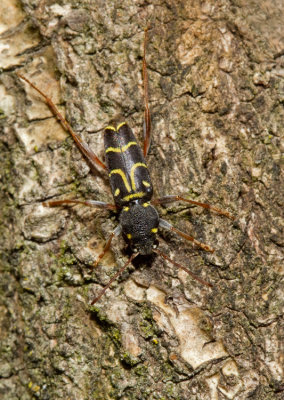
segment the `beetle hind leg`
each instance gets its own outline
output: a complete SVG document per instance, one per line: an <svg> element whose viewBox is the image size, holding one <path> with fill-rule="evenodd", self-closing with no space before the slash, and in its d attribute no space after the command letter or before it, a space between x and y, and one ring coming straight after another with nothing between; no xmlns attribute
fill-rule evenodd
<svg viewBox="0 0 284 400"><path fill-rule="evenodd" d="M146 52L146 48L148 37L148 28L145 28L144 44L143 63L143 74L144 106L145 107L144 114L144 119L143 130L144 136L143 151L144 157L146 157L148 153L150 147L151 141L151 118L149 106L148 89L148 77L147 73Z"/></svg>
<svg viewBox="0 0 284 400"><path fill-rule="evenodd" d="M54 116L58 119L62 126L72 137L80 151L85 156L92 166L102 168L106 170L107 168L105 164L104 164L81 138L72 128L68 122L60 112L59 110L50 98L44 93L34 84L28 79L24 76L17 72L18 77L23 80L27 83L36 91L40 94L52 112Z"/></svg>

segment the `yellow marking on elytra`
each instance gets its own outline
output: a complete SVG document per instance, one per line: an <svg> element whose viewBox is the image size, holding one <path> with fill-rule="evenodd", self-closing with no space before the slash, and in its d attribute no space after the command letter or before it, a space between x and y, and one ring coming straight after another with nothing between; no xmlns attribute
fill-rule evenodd
<svg viewBox="0 0 284 400"><path fill-rule="evenodd" d="M114 169L109 173L109 177L111 177L111 175L116 174L120 175L121 176L126 189L129 192L131 192L131 189L127 180L125 173L120 169Z"/></svg>
<svg viewBox="0 0 284 400"><path fill-rule="evenodd" d="M114 196L118 196L120 194L120 190L121 189L117 188L114 193Z"/></svg>
<svg viewBox="0 0 284 400"><path fill-rule="evenodd" d="M116 152L118 153L126 151L129 147L133 145L137 145L137 142L131 141L133 142L128 142L125 146L121 147L109 147L106 149L106 153L111 152Z"/></svg>
<svg viewBox="0 0 284 400"><path fill-rule="evenodd" d="M140 198L141 198L147 194L144 192L138 192L130 195L125 196L123 199L125 201L130 201L131 199Z"/></svg>
<svg viewBox="0 0 284 400"><path fill-rule="evenodd" d="M129 212L129 207L125 206L127 207L123 207L123 210L127 212L128 210Z"/></svg>
<svg viewBox="0 0 284 400"><path fill-rule="evenodd" d="M131 234L127 234L127 238L130 239L132 238L132 235Z"/></svg>
<svg viewBox="0 0 284 400"><path fill-rule="evenodd" d="M131 168L130 176L131 182L131 184L133 191L136 191L135 177L134 176L136 168L141 167L143 167L147 169L147 167L145 163L137 162L139 163L135 163Z"/></svg>
<svg viewBox="0 0 284 400"><path fill-rule="evenodd" d="M150 183L144 180L142 182L145 187L150 187Z"/></svg>
<svg viewBox="0 0 284 400"><path fill-rule="evenodd" d="M150 204L146 202L144 204L143 202L143 207L145 207L145 208L149 206Z"/></svg>
<svg viewBox="0 0 284 400"><path fill-rule="evenodd" d="M122 153L123 152L127 150L130 146L137 145L137 142L133 141L132 142L128 142L126 145L121 148Z"/></svg>
<svg viewBox="0 0 284 400"><path fill-rule="evenodd" d="M109 147L108 147L105 152L107 153L110 152L121 152L121 148Z"/></svg>
<svg viewBox="0 0 284 400"><path fill-rule="evenodd" d="M151 229L151 232L156 233L158 232L158 228L155 228Z"/></svg>
<svg viewBox="0 0 284 400"><path fill-rule="evenodd" d="M117 127L117 131L124 125L127 123L125 122L120 123Z"/></svg>
<svg viewBox="0 0 284 400"><path fill-rule="evenodd" d="M108 126L104 129L107 130L111 130L116 132L116 128L113 126Z"/></svg>

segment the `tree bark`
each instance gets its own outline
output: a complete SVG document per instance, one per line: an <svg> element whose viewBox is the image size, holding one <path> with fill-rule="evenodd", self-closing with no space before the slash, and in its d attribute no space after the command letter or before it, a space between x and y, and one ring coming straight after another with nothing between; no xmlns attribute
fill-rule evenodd
<svg viewBox="0 0 284 400"><path fill-rule="evenodd" d="M284 129L283 90L284 39L283 34L284 5L281 0L268 3L264 0L152 1L64 0L58 3L48 0L3 0L1 4L1 168L1 337L0 394L6 399L188 399L192 400L253 399L283 399L283 257L283 194L281 186L281 135ZM71 125L102 160L103 156L103 128L114 118L126 119L142 142L143 110L142 59L144 29L147 25L150 31L147 52L150 106L152 117L152 146L147 160L155 189L155 197L176 193L227 210L236 216L236 221L179 202L160 208L160 215L175 226L214 248L214 254L208 254L171 234L161 231L160 250L214 286L209 289L158 256L135 262L94 307L89 304L110 278L127 260L126 242L121 237L114 240L112 249L94 271L92 266L110 233L117 224L115 214L81 206L44 209L42 202L48 199L93 199L111 202L112 198L106 173L91 168L38 94L16 76L19 71L52 98Z"/></svg>

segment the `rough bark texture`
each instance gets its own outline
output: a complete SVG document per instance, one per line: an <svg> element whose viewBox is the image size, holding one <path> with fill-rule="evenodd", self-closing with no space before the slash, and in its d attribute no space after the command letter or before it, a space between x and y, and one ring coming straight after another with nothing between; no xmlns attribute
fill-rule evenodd
<svg viewBox="0 0 284 400"><path fill-rule="evenodd" d="M253 399L283 399L283 291L280 283L283 272L283 195L281 191L281 135L283 131L283 70L284 66L283 1L247 0L173 0L149 1L61 0L1 0L1 154L1 336L0 397L4 399L188 399L192 400ZM127 258L124 239L115 240L111 252L94 272L91 268L109 233L116 225L115 216L84 207L46 209L40 203L49 198L87 198L112 201L106 174L90 170L70 137L63 130L39 96L14 75L17 70L33 81L58 104L71 124L102 158L103 129L112 118L122 115L141 139L143 115L141 60L144 26L149 26L148 60L153 139L148 161L157 195L183 194L230 211L238 217L236 222L179 203L160 210L162 217L216 249L209 255L172 235L162 233L160 249L214 285L209 289L157 257L141 262L122 276L94 308L89 302Z"/></svg>

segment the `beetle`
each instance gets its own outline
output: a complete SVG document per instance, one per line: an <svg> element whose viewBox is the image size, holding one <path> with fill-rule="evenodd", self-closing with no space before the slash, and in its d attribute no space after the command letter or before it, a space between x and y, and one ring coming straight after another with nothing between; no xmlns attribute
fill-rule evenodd
<svg viewBox="0 0 284 400"><path fill-rule="evenodd" d="M110 235L101 253L94 264L96 266L110 248L113 237L122 234L130 244L133 253L126 263L117 272L91 303L93 305L100 299L113 282L139 254L147 256L155 252L174 265L184 270L194 278L204 285L211 287L212 285L197 276L185 267L171 259L157 248L158 244L157 235L159 228L165 229L174 232L183 238L192 242L202 249L208 252L215 252L212 248L176 228L166 221L160 218L155 206L167 204L176 201L181 201L208 209L233 220L235 219L229 212L213 207L209 204L197 202L178 195L172 195L152 200L153 192L153 187L145 159L149 151L151 139L151 120L148 96L148 82L146 58L146 47L148 36L148 31L146 27L144 37L144 48L142 69L143 77L144 103L145 108L144 115L144 125L143 130L144 136L143 151L140 147L131 129L126 122L108 125L104 132L104 147L106 164L102 162L90 148L72 128L68 122L62 115L52 100L28 79L18 72L17 76L26 82L41 95L55 116L60 122L65 130L70 133L80 151L93 167L100 168L107 171L109 178L114 204L93 200L74 200L68 199L43 202L46 207L62 206L72 204L82 204L100 209L115 210L119 215L119 224Z"/></svg>

